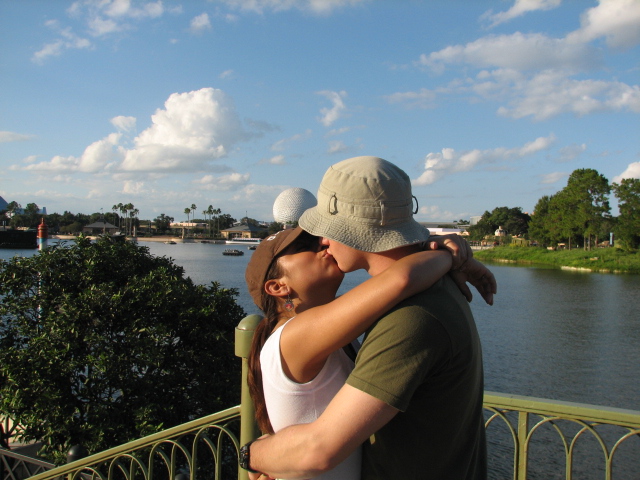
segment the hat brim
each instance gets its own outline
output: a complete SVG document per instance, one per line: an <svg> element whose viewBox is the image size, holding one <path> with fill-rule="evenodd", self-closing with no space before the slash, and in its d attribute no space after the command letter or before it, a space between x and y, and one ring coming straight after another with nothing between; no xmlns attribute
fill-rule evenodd
<svg viewBox="0 0 640 480"><path fill-rule="evenodd" d="M321 213L317 206L305 211L300 218L298 223L305 231L320 237L325 237L361 251L375 253L386 251L404 246L422 242L428 240L430 231L411 218L404 222L385 226L380 226L358 222L351 218Z"/></svg>

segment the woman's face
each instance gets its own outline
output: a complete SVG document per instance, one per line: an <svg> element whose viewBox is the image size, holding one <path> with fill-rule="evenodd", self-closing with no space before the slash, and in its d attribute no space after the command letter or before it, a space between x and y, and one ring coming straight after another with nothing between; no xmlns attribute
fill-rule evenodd
<svg viewBox="0 0 640 480"><path fill-rule="evenodd" d="M320 238L304 233L293 244L288 247L278 259L279 265L284 273L283 278L299 299L307 303L320 304L333 300L345 274L338 267L334 258L327 253L327 248L320 244Z"/></svg>

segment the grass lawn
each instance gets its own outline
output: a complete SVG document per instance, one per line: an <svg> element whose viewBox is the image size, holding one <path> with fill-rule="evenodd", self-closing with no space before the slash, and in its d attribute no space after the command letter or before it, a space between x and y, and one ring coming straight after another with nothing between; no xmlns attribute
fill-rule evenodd
<svg viewBox="0 0 640 480"><path fill-rule="evenodd" d="M523 264L530 263L553 265L559 267L568 267L588 269L594 271L620 273L640 273L640 254L636 252L628 252L613 248L598 248L588 251L578 248L570 250L561 250L553 251L537 247L503 246L474 252L474 257L481 261L510 261Z"/></svg>

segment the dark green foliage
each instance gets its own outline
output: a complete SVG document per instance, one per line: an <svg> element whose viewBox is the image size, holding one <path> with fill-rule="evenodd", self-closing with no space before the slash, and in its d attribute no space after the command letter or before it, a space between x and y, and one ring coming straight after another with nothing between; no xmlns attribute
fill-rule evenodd
<svg viewBox="0 0 640 480"><path fill-rule="evenodd" d="M8 262L0 261L0 411L26 427L24 439L43 441L45 456L60 463L71 445L82 444L93 453L234 405L239 402L240 365L233 348L234 328L245 314L235 300L236 292L214 283L207 287L194 285L190 278L185 278L183 269L167 258L151 256L146 248L127 242L113 242L107 237L93 243L82 236L74 245L50 248L30 258L15 258Z"/></svg>
<svg viewBox="0 0 640 480"><path fill-rule="evenodd" d="M530 218L528 214L522 212L521 207L496 207L492 212L485 211L480 220L476 225L469 227L470 238L473 240L481 240L488 236L493 236L496 230L501 227L511 236L527 235Z"/></svg>
<svg viewBox="0 0 640 480"><path fill-rule="evenodd" d="M623 179L620 184L614 183L613 188L619 203L619 208L620 214L617 220L615 231L618 244L628 250L632 250L640 248L640 179Z"/></svg>
<svg viewBox="0 0 640 480"><path fill-rule="evenodd" d="M539 245L547 246L565 243L570 249L577 244L583 243L585 249L589 249L601 243L603 239L607 239L615 220L611 217L608 196L611 190L607 179L593 169L578 169L573 171L568 180L567 186L552 196L544 196L538 201L531 221L529 225L529 238L538 241Z"/></svg>

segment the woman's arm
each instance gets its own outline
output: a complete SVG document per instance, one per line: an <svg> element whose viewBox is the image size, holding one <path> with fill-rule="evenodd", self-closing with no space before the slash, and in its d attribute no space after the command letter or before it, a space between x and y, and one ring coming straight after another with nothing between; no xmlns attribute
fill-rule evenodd
<svg viewBox="0 0 640 480"><path fill-rule="evenodd" d="M374 276L328 304L312 308L299 314L288 323L282 333L280 348L284 367L287 374L292 380L302 383L312 380L321 369L330 353L342 347L359 336L377 319L399 302L431 286L450 270L452 263L451 253L441 250L419 252L399 259L383 272Z"/></svg>

